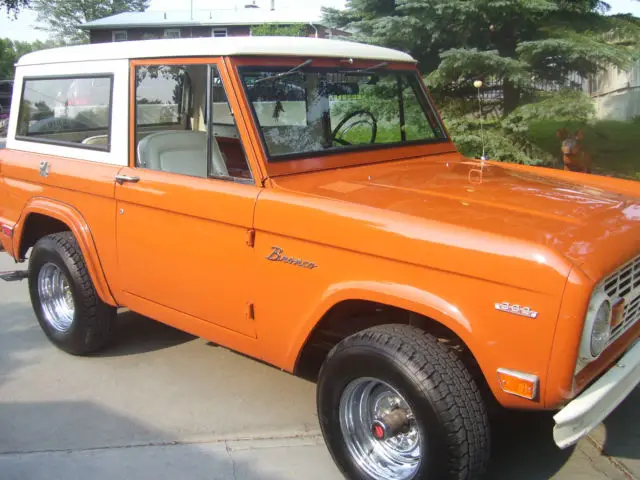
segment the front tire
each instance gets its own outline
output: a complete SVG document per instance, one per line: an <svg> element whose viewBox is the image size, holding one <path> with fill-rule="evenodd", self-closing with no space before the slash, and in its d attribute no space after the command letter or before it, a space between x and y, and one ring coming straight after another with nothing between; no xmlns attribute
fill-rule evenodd
<svg viewBox="0 0 640 480"><path fill-rule="evenodd" d="M338 466L348 479L440 480L447 479L464 480L478 478L484 473L488 461L490 445L488 420L484 403L476 384L459 358L432 336L417 328L406 325L385 325L364 330L343 340L330 352L320 372L317 390L318 417L326 443Z"/></svg>
<svg viewBox="0 0 640 480"><path fill-rule="evenodd" d="M31 300L38 321L42 329L51 342L63 351L75 355L84 355L99 350L109 343L113 335L116 309L102 302L95 290L79 247L71 231L44 236L36 243L30 256L28 280Z"/></svg>

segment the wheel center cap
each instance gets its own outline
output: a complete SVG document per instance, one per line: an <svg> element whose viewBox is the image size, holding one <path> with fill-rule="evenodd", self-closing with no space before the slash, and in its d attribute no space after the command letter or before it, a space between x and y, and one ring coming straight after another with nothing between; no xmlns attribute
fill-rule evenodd
<svg viewBox="0 0 640 480"><path fill-rule="evenodd" d="M409 417L405 409L397 408L374 421L371 428L372 435L377 440L384 441L409 431L410 423Z"/></svg>

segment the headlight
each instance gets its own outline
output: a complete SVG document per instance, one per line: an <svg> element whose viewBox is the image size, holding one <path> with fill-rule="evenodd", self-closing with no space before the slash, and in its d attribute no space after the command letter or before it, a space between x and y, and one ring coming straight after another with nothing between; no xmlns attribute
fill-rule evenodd
<svg viewBox="0 0 640 480"><path fill-rule="evenodd" d="M607 300L602 303L598 309L593 323L590 346L590 349L592 357L597 358L602 352L608 343L610 336L611 310L611 303Z"/></svg>
<svg viewBox="0 0 640 480"><path fill-rule="evenodd" d="M587 313L580 350L580 357L585 360L590 361L594 360L599 357L609 342L611 330L611 319L612 309L611 304L607 296L602 289L598 289L593 295Z"/></svg>

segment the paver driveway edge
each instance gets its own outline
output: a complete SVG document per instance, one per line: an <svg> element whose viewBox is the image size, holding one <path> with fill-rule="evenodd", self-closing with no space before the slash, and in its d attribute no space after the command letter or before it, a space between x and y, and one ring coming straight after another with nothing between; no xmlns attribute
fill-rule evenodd
<svg viewBox="0 0 640 480"><path fill-rule="evenodd" d="M605 458L616 468L631 480L640 480L640 478L625 465L623 461L611 456L607 455L605 452L604 445L593 436L593 434L589 434L585 439Z"/></svg>

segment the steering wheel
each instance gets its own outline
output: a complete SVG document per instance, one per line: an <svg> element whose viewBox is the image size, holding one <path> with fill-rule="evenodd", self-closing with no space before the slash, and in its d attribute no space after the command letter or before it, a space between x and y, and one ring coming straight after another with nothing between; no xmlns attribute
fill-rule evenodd
<svg viewBox="0 0 640 480"><path fill-rule="evenodd" d="M351 129L359 125L366 124L371 127L371 139L369 143L373 144L375 142L377 134L377 120L371 112L367 110L357 110L348 114L341 120L332 133L332 141L344 145L352 145L352 143L343 138ZM347 123L358 117L364 117L348 125ZM340 131L344 128L344 131Z"/></svg>

